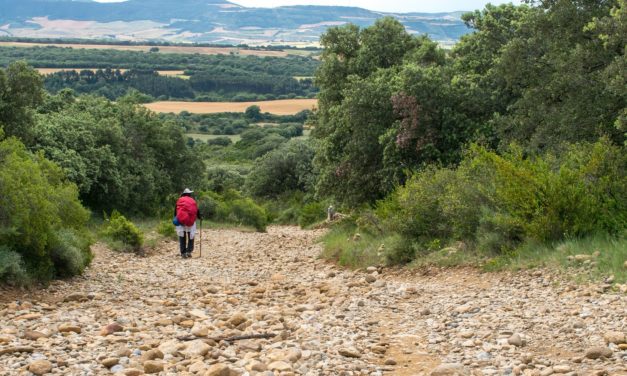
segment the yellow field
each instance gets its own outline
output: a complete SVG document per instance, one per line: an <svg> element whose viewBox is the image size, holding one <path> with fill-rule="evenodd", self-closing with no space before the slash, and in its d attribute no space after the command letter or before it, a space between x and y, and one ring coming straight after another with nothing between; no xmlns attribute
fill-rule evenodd
<svg viewBox="0 0 627 376"><path fill-rule="evenodd" d="M201 114L229 112L244 112L249 106L256 105L260 107L262 112L267 112L278 115L289 115L297 113L303 110L310 110L317 106L317 99L290 99L286 100L263 101L251 102L189 102L167 101L162 101L150 103L143 105L153 111L168 113L170 112L177 113L184 111Z"/></svg>
<svg viewBox="0 0 627 376"><path fill-rule="evenodd" d="M242 55L267 56L285 57L289 54L284 51L276 51L250 50L233 47L207 47L185 46L157 46L159 49L159 53L173 53L190 54L219 55L217 54L227 55L232 53ZM109 45L87 44L52 44L21 42L0 42L0 46L17 47L51 46L62 47L69 47L79 49L110 49L128 51L135 51L148 52L154 46L140 45Z"/></svg>
<svg viewBox="0 0 627 376"><path fill-rule="evenodd" d="M35 68L40 74L45 75L54 73L62 71L75 71L90 70L95 72L99 68ZM182 77L186 77L183 70L157 70L156 72L160 75L165 76ZM124 73L129 69L112 69L114 70L118 70Z"/></svg>

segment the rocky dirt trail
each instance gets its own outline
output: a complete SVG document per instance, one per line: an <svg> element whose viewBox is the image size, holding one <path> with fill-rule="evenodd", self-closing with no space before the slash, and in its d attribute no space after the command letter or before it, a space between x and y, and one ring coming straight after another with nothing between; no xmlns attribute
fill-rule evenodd
<svg viewBox="0 0 627 376"><path fill-rule="evenodd" d="M61 375L141 374L226 376L235 375L444 375L627 375L627 297L598 285L579 286L540 271L511 274L483 274L470 270L446 270L428 274L391 269L345 270L317 258L321 248L315 242L321 231L305 231L292 227L270 227L267 233L249 233L232 230L204 231L203 257L183 260L176 256L177 243L167 242L145 257L114 253L100 245L95 247L96 259L83 277L55 282L46 289L33 292L0 291L0 375L56 374ZM222 339L249 334L272 334L273 338L226 341Z"/></svg>

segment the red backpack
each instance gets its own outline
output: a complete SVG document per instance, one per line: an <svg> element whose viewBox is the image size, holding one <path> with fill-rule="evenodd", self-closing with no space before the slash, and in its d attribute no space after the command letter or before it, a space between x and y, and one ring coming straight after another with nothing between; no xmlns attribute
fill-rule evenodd
<svg viewBox="0 0 627 376"><path fill-rule="evenodd" d="M197 205L194 199L188 196L184 196L179 198L176 204L176 216L180 224L187 226L192 226L196 220L198 211Z"/></svg>

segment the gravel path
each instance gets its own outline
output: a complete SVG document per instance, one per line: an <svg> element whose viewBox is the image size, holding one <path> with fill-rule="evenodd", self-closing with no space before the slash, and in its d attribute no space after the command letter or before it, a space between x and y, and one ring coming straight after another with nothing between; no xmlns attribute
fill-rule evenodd
<svg viewBox="0 0 627 376"><path fill-rule="evenodd" d="M0 290L0 375L56 374L61 375L140 374L228 376L241 375L459 375L627 375L627 295L611 292L602 285L575 285L543 271L485 274L463 269L415 272L397 269L344 270L317 258L321 248L315 241L322 231L306 231L293 227L270 227L267 233L249 233L230 230L204 231L203 258L178 259L176 242L165 242L145 258L111 252L100 244L95 247L96 258L83 277L52 283L47 289L30 292ZM228 341L224 338L261 333L275 337Z"/></svg>

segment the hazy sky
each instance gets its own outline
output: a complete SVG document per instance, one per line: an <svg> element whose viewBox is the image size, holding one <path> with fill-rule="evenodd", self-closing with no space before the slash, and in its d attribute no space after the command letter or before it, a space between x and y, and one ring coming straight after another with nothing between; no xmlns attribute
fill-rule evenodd
<svg viewBox="0 0 627 376"><path fill-rule="evenodd" d="M511 2L519 4L520 0L505 1L493 0L495 1L472 0L398 0L335 0L229 0L233 2L248 7L273 7L287 5L327 5L350 6L360 7L372 10L392 12L433 12L454 11L463 10L468 11L478 9L482 9L486 3L499 4ZM112 2L121 0L95 0L102 2Z"/></svg>
<svg viewBox="0 0 627 376"><path fill-rule="evenodd" d="M372 10L394 12L433 12L482 9L486 3L498 4L511 2L513 1L498 1L468 0L464 1L458 0L388 0L384 1L376 0L285 0L232 0L232 2L249 7L267 7L283 5L329 5L352 6L364 8ZM513 3L520 3L517 0Z"/></svg>

